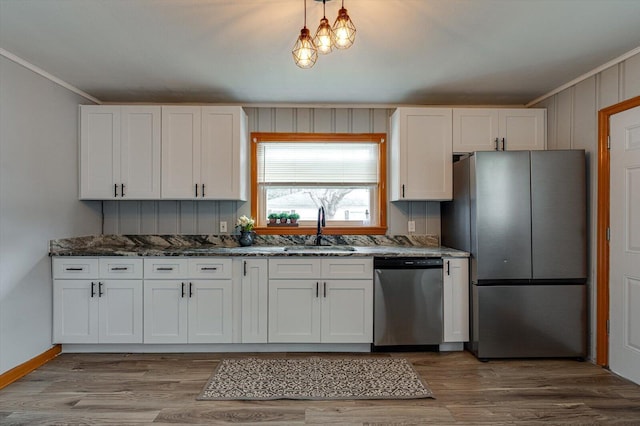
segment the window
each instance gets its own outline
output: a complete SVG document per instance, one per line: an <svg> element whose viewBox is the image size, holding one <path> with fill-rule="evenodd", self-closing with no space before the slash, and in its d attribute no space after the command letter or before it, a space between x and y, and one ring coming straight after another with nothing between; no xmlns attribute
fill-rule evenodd
<svg viewBox="0 0 640 426"><path fill-rule="evenodd" d="M260 233L289 234L315 234L318 212L321 206L325 208L326 226L323 232L329 234L384 234L386 230L386 159L386 134L321 134L299 133L252 133L252 214L257 220L257 228ZM296 226L275 224L268 225L268 215L280 215L284 213L300 215Z"/></svg>

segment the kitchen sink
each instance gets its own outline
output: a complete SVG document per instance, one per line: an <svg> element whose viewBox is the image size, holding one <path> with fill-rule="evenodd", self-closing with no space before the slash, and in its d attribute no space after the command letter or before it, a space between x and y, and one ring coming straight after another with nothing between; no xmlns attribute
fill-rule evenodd
<svg viewBox="0 0 640 426"><path fill-rule="evenodd" d="M300 251L311 252L334 251L339 251L352 252L356 250L354 246L336 245L322 245L318 246L312 245L297 245L293 246L285 246L283 251Z"/></svg>

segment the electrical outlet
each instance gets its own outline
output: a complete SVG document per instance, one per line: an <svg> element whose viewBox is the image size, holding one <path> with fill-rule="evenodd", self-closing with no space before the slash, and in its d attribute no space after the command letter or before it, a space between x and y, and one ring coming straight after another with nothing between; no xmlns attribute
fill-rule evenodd
<svg viewBox="0 0 640 426"><path fill-rule="evenodd" d="M415 232L415 221L408 221L408 232Z"/></svg>
<svg viewBox="0 0 640 426"><path fill-rule="evenodd" d="M227 231L227 222L225 221L220 221L219 228L221 233L226 233Z"/></svg>

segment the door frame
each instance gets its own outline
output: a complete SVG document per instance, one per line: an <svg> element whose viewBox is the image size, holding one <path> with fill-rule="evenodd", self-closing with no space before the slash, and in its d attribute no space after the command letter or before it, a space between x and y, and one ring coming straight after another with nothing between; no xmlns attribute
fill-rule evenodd
<svg viewBox="0 0 640 426"><path fill-rule="evenodd" d="M609 278L610 267L609 263L610 249L607 234L610 224L610 153L609 149L610 117L618 113L640 106L640 95L602 109L598 113L598 171L597 194L597 269L596 273L597 285L596 308L596 364L603 366L608 366L609 360L609 340L607 324L609 320L610 285Z"/></svg>

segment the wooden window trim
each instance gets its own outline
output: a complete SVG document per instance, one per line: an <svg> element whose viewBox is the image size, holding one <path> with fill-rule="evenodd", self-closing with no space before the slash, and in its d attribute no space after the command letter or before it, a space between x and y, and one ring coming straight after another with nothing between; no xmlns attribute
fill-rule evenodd
<svg viewBox="0 0 640 426"><path fill-rule="evenodd" d="M374 142L379 144L379 169L378 204L377 208L379 226L359 227L327 227L323 229L323 234L330 235L385 235L387 230L386 161L386 149L387 135L383 133L276 133L254 132L251 135L251 216L257 219L259 210L258 206L259 198L258 192L257 143L262 142L350 142ZM254 228L257 233L267 235L271 234L292 235L313 235L317 232L315 227L273 227L259 226Z"/></svg>

